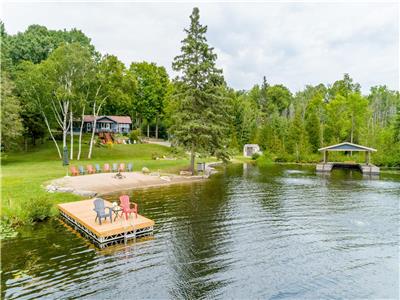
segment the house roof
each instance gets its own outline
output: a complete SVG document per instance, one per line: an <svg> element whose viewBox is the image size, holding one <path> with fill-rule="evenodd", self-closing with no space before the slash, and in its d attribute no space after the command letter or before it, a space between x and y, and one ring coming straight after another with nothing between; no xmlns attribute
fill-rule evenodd
<svg viewBox="0 0 400 300"><path fill-rule="evenodd" d="M363 151L376 152L377 150L373 148L371 148L364 146L355 144L348 142L344 142L339 144L333 145L318 149L318 151Z"/></svg>
<svg viewBox="0 0 400 300"><path fill-rule="evenodd" d="M130 124L132 124L131 118L128 116L98 116L97 119L97 121L102 120L100 119L106 118L117 123ZM84 118L84 122L93 122L94 120L94 116L92 115L85 115Z"/></svg>

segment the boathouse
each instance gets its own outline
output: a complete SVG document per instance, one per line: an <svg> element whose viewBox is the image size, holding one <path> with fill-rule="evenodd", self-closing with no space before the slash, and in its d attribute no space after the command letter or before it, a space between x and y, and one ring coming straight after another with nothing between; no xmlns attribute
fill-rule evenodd
<svg viewBox="0 0 400 300"><path fill-rule="evenodd" d="M317 172L330 172L334 167L345 168L356 168L360 170L364 174L374 175L380 173L380 168L370 163L371 157L371 153L377 151L376 149L360 145L355 144L348 142L344 142L339 144L333 145L318 149L319 151L323 153L323 161L316 166ZM352 161L344 162L329 162L328 157L329 152L335 152L333 151L352 152L365 152L365 163L357 163Z"/></svg>

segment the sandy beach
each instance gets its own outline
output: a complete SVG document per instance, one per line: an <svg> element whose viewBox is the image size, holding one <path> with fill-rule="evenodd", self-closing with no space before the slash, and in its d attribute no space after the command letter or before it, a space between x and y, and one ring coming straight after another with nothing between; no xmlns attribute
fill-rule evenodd
<svg viewBox="0 0 400 300"><path fill-rule="evenodd" d="M47 187L48 192L69 192L85 196L91 196L125 190L176 184L187 183L205 180L202 176L182 176L170 174L162 176L155 174L146 175L139 172L126 172L121 174L124 176L121 180L115 177L116 173L105 173L77 176L65 177L53 180Z"/></svg>

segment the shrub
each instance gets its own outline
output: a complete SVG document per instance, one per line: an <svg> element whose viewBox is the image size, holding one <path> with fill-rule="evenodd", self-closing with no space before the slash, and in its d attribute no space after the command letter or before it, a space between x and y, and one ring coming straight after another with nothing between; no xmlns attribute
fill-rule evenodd
<svg viewBox="0 0 400 300"><path fill-rule="evenodd" d="M154 152L151 154L151 158L154 160L158 160L156 159L160 158L160 154L156 152Z"/></svg>
<svg viewBox="0 0 400 300"><path fill-rule="evenodd" d="M261 156L260 153L256 152L257 153L253 153L252 156L252 160L256 160Z"/></svg>
<svg viewBox="0 0 400 300"><path fill-rule="evenodd" d="M256 160L257 166L261 167L269 165L273 163L273 159L272 156L268 152L264 152L263 154L259 156Z"/></svg>
<svg viewBox="0 0 400 300"><path fill-rule="evenodd" d="M132 143L136 140L138 142L140 142L141 131L138 127L138 129L132 130L129 135L130 139Z"/></svg>
<svg viewBox="0 0 400 300"><path fill-rule="evenodd" d="M16 237L18 234L18 232L12 227L10 223L4 220L0 220L0 240Z"/></svg>
<svg viewBox="0 0 400 300"><path fill-rule="evenodd" d="M31 222L42 221L50 217L52 204L47 196L41 196L37 198L31 198L25 205L25 207L27 215L27 219Z"/></svg>

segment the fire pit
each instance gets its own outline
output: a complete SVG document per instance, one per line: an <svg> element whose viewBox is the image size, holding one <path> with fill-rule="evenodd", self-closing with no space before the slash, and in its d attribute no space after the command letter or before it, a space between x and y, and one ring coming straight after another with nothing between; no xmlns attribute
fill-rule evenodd
<svg viewBox="0 0 400 300"><path fill-rule="evenodd" d="M112 177L116 179L121 179L125 178L124 174L123 176L119 170L117 174Z"/></svg>

